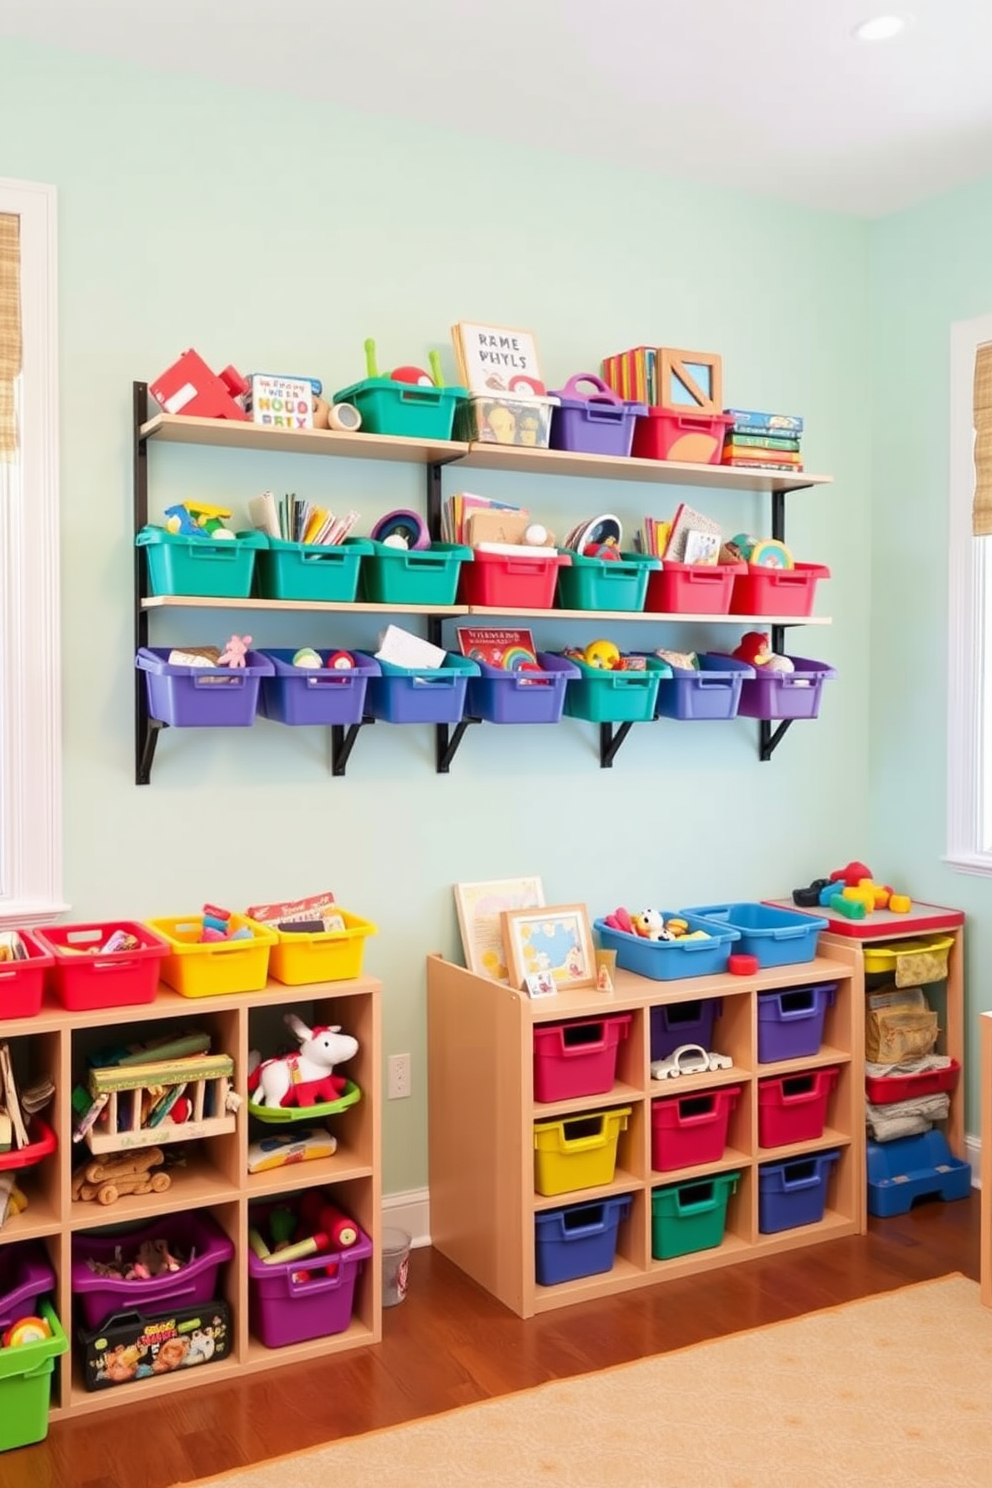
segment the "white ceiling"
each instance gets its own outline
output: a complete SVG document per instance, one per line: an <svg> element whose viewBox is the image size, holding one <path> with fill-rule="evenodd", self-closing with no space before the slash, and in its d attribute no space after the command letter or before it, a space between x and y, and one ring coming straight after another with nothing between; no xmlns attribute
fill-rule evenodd
<svg viewBox="0 0 992 1488"><path fill-rule="evenodd" d="M333 101L340 104L596 157L848 212L879 216L992 170L992 0L696 0L159 0L0 0L0 36L18 36L171 71ZM912 15L912 27L894 42L867 44L850 39L854 24L885 11Z"/></svg>

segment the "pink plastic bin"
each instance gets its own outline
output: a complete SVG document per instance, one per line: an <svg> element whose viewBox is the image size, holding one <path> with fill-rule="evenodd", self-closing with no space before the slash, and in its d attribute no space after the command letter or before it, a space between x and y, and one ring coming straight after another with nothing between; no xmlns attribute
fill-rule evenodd
<svg viewBox="0 0 992 1488"><path fill-rule="evenodd" d="M587 1019L544 1025L534 1029L533 1040L534 1053L533 1066L534 1100L544 1103L610 1092L614 1082L619 1043L628 1037L632 1015L625 1013L598 1019Z"/></svg>
<svg viewBox="0 0 992 1488"><path fill-rule="evenodd" d="M209 1302L217 1293L220 1264L230 1260L235 1250L232 1242L209 1213L164 1214L153 1222L125 1232L118 1229L108 1233L81 1231L71 1236L71 1288L80 1305L87 1328L98 1329L111 1313L135 1310L160 1313L176 1305L196 1305ZM165 1238L171 1252L184 1258L193 1256L179 1271L141 1281L126 1281L95 1275L87 1263L88 1258L104 1262L111 1261L119 1245L124 1261L133 1260L142 1242Z"/></svg>
<svg viewBox="0 0 992 1488"><path fill-rule="evenodd" d="M826 1125L829 1098L838 1081L839 1071L836 1066L809 1072L766 1079L759 1082L758 1129L760 1146L766 1148L822 1139Z"/></svg>
<svg viewBox="0 0 992 1488"><path fill-rule="evenodd" d="M735 1085L706 1091L695 1091L652 1102L652 1169L660 1172L720 1161L726 1149L729 1120L743 1087Z"/></svg>
<svg viewBox="0 0 992 1488"><path fill-rule="evenodd" d="M462 565L458 597L459 603L497 608L507 606L512 608L553 609L559 569L571 563L571 555L550 551L545 555L535 548L533 556L521 557L476 550L473 562Z"/></svg>
<svg viewBox="0 0 992 1488"><path fill-rule="evenodd" d="M55 956L27 930L17 930L18 934L28 952L28 960L0 963L0 1021L36 1016L41 1011L46 974L53 964Z"/></svg>
<svg viewBox="0 0 992 1488"><path fill-rule="evenodd" d="M54 962L48 974L57 999L71 1012L154 1002L159 984L161 963L169 948L164 940L145 925L127 920L97 923L50 926L35 932L37 939L53 956ZM138 950L94 954L91 948L102 946L117 929L135 935L139 942Z"/></svg>
<svg viewBox="0 0 992 1488"><path fill-rule="evenodd" d="M657 612L723 615L729 613L736 574L744 572L744 564L687 564L671 561L664 561L662 568L649 574L644 610Z"/></svg>
<svg viewBox="0 0 992 1488"><path fill-rule="evenodd" d="M351 1322L356 1281L373 1250L371 1238L361 1230L358 1243L344 1250L323 1252L302 1260L267 1263L249 1251L249 1315L251 1330L267 1348L276 1348L345 1331ZM334 1269L332 1275L325 1274L328 1268Z"/></svg>
<svg viewBox="0 0 992 1488"><path fill-rule="evenodd" d="M730 610L732 614L767 617L783 615L806 616L812 615L817 584L822 579L830 579L830 570L826 566L797 562L792 569L780 569L748 564L745 572L737 574L734 581Z"/></svg>

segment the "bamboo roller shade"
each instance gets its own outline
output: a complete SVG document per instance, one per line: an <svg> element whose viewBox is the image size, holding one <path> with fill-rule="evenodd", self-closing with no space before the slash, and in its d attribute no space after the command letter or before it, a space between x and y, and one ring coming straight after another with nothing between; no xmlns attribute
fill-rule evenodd
<svg viewBox="0 0 992 1488"><path fill-rule="evenodd" d="M992 535L992 343L985 343L976 350L973 397L975 486L973 501L973 535L978 536Z"/></svg>
<svg viewBox="0 0 992 1488"><path fill-rule="evenodd" d="M22 344L20 276L20 217L15 214L0 214L0 462L11 463L17 455L17 432L14 395L15 381L21 370Z"/></svg>

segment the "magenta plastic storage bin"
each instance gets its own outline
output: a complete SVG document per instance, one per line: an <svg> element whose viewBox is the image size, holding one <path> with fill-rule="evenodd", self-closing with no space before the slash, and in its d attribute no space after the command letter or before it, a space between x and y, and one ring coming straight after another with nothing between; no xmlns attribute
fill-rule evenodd
<svg viewBox="0 0 992 1488"><path fill-rule="evenodd" d="M839 1079L839 1067L831 1067L761 1080L758 1087L758 1122L759 1146L768 1148L818 1140L823 1137L826 1125L829 1098Z"/></svg>
<svg viewBox="0 0 992 1488"><path fill-rule="evenodd" d="M722 998L693 999L675 1004L653 1006L650 1010L650 1057L652 1061L664 1059L683 1044L697 1044L709 1052L713 1047L713 1031L715 1021L722 1011Z"/></svg>
<svg viewBox="0 0 992 1488"><path fill-rule="evenodd" d="M292 664L294 649L277 649L260 653L273 667L273 676L261 678L260 715L270 720L292 726L352 724L362 722L368 677L379 675L379 664L373 657L358 652L350 652L358 665L346 670L326 667L326 662L332 651L322 650L318 652L324 665L321 670L297 667Z"/></svg>
<svg viewBox="0 0 992 1488"><path fill-rule="evenodd" d="M736 1085L707 1090L693 1090L653 1101L651 1113L652 1132L651 1155L652 1170L669 1172L679 1168L719 1162L726 1150L729 1121L743 1088Z"/></svg>
<svg viewBox="0 0 992 1488"><path fill-rule="evenodd" d="M836 671L824 663L796 656L791 658L795 670L791 673L772 671L765 667L756 668L753 680L745 680L742 687L738 709L739 716L769 720L786 719L809 719L818 717L824 680L835 678Z"/></svg>
<svg viewBox="0 0 992 1488"><path fill-rule="evenodd" d="M620 1041L628 1037L633 1014L621 1013L598 1019L585 1019L537 1026L533 1033L533 1080L535 1101L544 1103L606 1093L612 1090Z"/></svg>
<svg viewBox="0 0 992 1488"><path fill-rule="evenodd" d="M815 1056L821 1050L826 1009L834 1003L837 983L821 983L816 985L758 994L758 1063L771 1063Z"/></svg>
<svg viewBox="0 0 992 1488"><path fill-rule="evenodd" d="M37 1315L39 1301L42 1296L54 1290L56 1281L55 1272L43 1247L34 1241L22 1244L13 1244L0 1248L0 1329L5 1329L23 1317Z"/></svg>
<svg viewBox="0 0 992 1488"><path fill-rule="evenodd" d="M109 1314L136 1309L157 1313L176 1305L196 1305L208 1302L219 1292L219 1267L233 1257L234 1244L209 1213L167 1213L140 1227L110 1232L81 1231L73 1234L71 1244L71 1290L78 1299L87 1328L99 1328ZM135 1258L142 1242L164 1238L171 1253L181 1260L193 1256L179 1271L141 1281L124 1281L96 1275L87 1264L87 1258L104 1262L112 1261L119 1246L125 1263Z"/></svg>
<svg viewBox="0 0 992 1488"><path fill-rule="evenodd" d="M244 727L253 725L257 711L260 679L273 673L272 665L260 652L248 651L245 658L246 666L238 668L177 666L169 664L168 657L172 648L140 648L134 665L146 673L149 715L174 727Z"/></svg>
<svg viewBox="0 0 992 1488"><path fill-rule="evenodd" d="M322 1252L302 1260L267 1263L249 1251L249 1315L251 1330L267 1348L275 1348L346 1331L352 1318L356 1280L373 1251L372 1241L364 1231L360 1230L357 1244L343 1250Z"/></svg>
<svg viewBox="0 0 992 1488"><path fill-rule="evenodd" d="M630 455L636 420L647 413L646 405L623 400L596 375L585 373L571 377L564 387L551 393L559 402L552 412L550 447L559 450L625 457ZM585 395L580 391L587 384L593 391Z"/></svg>
<svg viewBox="0 0 992 1488"><path fill-rule="evenodd" d="M672 667L672 676L660 680L656 708L656 716L680 720L712 720L731 719L737 716L743 683L754 677L754 668L733 658L714 654L700 654L698 670Z"/></svg>
<svg viewBox="0 0 992 1488"><path fill-rule="evenodd" d="M468 680L466 714L492 723L501 724L558 723L562 715L567 683L580 677L579 671L567 658L539 651L537 658L540 671L504 670L478 661L479 677Z"/></svg>

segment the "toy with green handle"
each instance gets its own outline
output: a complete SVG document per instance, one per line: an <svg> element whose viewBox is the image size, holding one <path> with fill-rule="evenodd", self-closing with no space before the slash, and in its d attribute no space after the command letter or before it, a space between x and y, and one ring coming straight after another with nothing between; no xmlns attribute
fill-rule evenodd
<svg viewBox="0 0 992 1488"><path fill-rule="evenodd" d="M436 350L429 353L430 373L421 368L410 365L405 365L394 368L389 374L391 380L422 386L435 386L439 388L444 385L442 380L439 354ZM375 339L367 338L364 343L367 378L378 379L381 375L378 368Z"/></svg>

